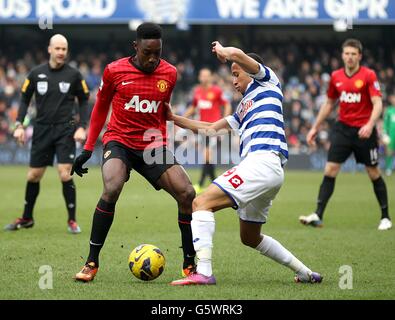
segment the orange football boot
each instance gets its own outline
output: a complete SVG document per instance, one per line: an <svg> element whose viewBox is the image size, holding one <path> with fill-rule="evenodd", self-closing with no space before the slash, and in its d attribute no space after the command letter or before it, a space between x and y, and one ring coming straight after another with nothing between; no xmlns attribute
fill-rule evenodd
<svg viewBox="0 0 395 320"><path fill-rule="evenodd" d="M75 275L75 280L79 281L88 282L93 280L98 270L98 268L96 267L94 262L88 262L82 269L82 270Z"/></svg>

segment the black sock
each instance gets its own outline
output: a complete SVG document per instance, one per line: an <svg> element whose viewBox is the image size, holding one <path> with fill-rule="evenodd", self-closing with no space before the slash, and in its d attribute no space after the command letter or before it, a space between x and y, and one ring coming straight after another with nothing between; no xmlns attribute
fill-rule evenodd
<svg viewBox="0 0 395 320"><path fill-rule="evenodd" d="M199 182L199 186L202 187L203 187L204 182L206 177L208 174L207 168L207 164L204 164L202 168L201 178L200 178Z"/></svg>
<svg viewBox="0 0 395 320"><path fill-rule="evenodd" d="M320 218L321 219L323 218L323 214L326 206L330 198L333 193L335 184L335 178L327 176L324 176L323 182L322 183L320 187L319 193L317 201L317 208L315 212Z"/></svg>
<svg viewBox="0 0 395 320"><path fill-rule="evenodd" d="M216 178L215 173L215 165L213 164L208 163L207 165L206 163L208 170L207 168L211 181L212 181Z"/></svg>
<svg viewBox="0 0 395 320"><path fill-rule="evenodd" d="M99 265L99 253L103 246L109 230L112 224L114 217L115 207L115 203L109 203L100 198L93 216L93 220L90 241L90 250L87 262L94 262L97 268Z"/></svg>
<svg viewBox="0 0 395 320"><path fill-rule="evenodd" d="M192 215L179 213L178 216L178 223L181 234L183 254L184 258L183 267L184 268L188 267L190 265L194 265L195 264L194 260L196 253L194 249L192 233L191 226Z"/></svg>
<svg viewBox="0 0 395 320"><path fill-rule="evenodd" d="M72 220L76 221L76 214L75 216L76 208L76 194L75 185L72 179L71 180L64 182L62 182L63 188L63 194L68 212L68 221Z"/></svg>
<svg viewBox="0 0 395 320"><path fill-rule="evenodd" d="M40 186L40 182L27 182L25 196L25 203L23 215L23 219L33 219L33 211L36 200L39 193Z"/></svg>
<svg viewBox="0 0 395 320"><path fill-rule="evenodd" d="M387 190L385 182L382 178L381 175L379 178L373 181L372 182L374 187L374 191L382 212L381 219L386 218L391 219L389 218L388 209L388 201Z"/></svg>

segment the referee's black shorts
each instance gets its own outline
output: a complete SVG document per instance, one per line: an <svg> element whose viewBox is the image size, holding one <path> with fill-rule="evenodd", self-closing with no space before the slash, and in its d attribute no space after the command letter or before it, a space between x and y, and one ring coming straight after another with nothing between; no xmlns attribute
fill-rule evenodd
<svg viewBox="0 0 395 320"><path fill-rule="evenodd" d="M378 137L376 128L373 129L371 136L367 139L360 139L358 135L359 127L351 127L341 122L336 122L331 133L331 144L328 153L328 162L341 163L345 162L351 154L354 154L357 163L361 163L367 166L378 166Z"/></svg>
<svg viewBox="0 0 395 320"><path fill-rule="evenodd" d="M30 167L36 168L41 167L52 166L53 164L55 155L59 164L72 164L74 160L76 148L74 138L75 126L72 122L68 123L54 124L44 124L38 123L34 124L32 143L30 162Z"/></svg>

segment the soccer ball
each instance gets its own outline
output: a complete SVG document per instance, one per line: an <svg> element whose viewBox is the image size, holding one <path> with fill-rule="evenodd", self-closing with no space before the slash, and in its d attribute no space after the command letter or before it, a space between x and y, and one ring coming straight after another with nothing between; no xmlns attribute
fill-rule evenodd
<svg viewBox="0 0 395 320"><path fill-rule="evenodd" d="M160 276L164 269L165 265L165 258L159 248L153 245L149 244L141 244L134 249L130 254L128 260L129 268L133 275L139 279L144 281L148 281L153 280Z"/></svg>

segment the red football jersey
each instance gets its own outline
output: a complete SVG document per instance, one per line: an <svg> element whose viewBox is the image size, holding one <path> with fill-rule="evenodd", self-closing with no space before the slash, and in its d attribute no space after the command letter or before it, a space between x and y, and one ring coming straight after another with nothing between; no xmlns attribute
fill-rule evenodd
<svg viewBox="0 0 395 320"><path fill-rule="evenodd" d="M346 75L344 68L334 71L332 74L327 94L330 99L339 99L339 120L347 125L354 127L361 127L365 125L370 118L373 107L371 100L371 97L376 96L381 96L380 86L374 71L366 67L362 66L354 75L350 77Z"/></svg>
<svg viewBox="0 0 395 320"><path fill-rule="evenodd" d="M153 73L144 73L132 65L130 56L115 61L107 65L104 71L101 85L98 92L96 102L92 114L88 138L84 148L88 150L93 150L96 140L102 129L108 113L110 104L112 105L112 112L106 131L103 136L103 144L113 140L137 150L143 150L148 146L152 148L166 145L166 109L163 102L169 102L177 77L177 72L175 67L162 59Z"/></svg>
<svg viewBox="0 0 395 320"><path fill-rule="evenodd" d="M210 122L214 122L222 118L221 107L227 103L227 100L223 97L223 93L221 88L215 85L211 85L208 89L198 86L195 89L192 104L194 107L199 109L200 119L202 121Z"/></svg>

